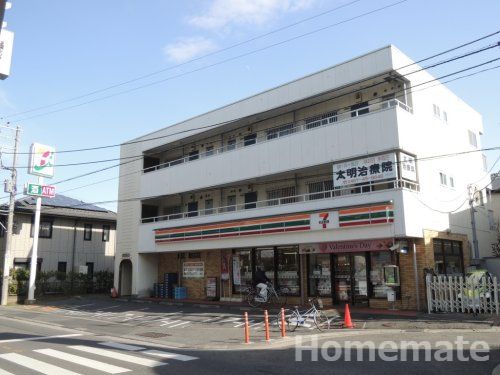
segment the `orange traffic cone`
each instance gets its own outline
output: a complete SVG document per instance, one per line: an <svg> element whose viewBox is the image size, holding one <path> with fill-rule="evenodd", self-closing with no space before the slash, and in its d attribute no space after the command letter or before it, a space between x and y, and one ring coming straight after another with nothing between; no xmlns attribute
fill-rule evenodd
<svg viewBox="0 0 500 375"><path fill-rule="evenodd" d="M347 303L345 309L344 327L345 328L354 328L354 326L352 322L350 314L349 306Z"/></svg>

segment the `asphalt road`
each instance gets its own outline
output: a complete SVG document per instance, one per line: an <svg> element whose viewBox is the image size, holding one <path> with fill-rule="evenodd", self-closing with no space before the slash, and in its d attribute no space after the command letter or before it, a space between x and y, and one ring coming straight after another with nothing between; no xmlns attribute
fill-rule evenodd
<svg viewBox="0 0 500 375"><path fill-rule="evenodd" d="M392 334L361 332L339 332L338 336L310 342L311 336L301 343L306 347L319 348L324 347L324 351L331 359L335 354L331 339L340 344L342 355L337 361L326 361L319 352L318 361L311 361L311 350L306 348L302 353L302 361L296 361L296 348L273 346L251 346L246 350L175 349L142 341L126 340L96 332L82 331L52 326L41 323L24 321L0 316L0 374L43 374L58 375L122 373L135 374L276 374L385 374L464 374L493 374L494 368L500 361L500 354L497 349L487 353L489 360L482 362L471 361L461 362L456 359L450 362L426 361L422 360L415 362L411 360L387 362L376 356L374 361L369 361L369 351L353 352L349 361L346 357L346 340L372 341L376 346L387 340L400 340ZM403 339L428 340L434 344L438 340L455 340L459 332L445 332L432 335L422 332L408 333ZM494 343L499 341L498 333L475 332L464 335L470 340L483 340ZM449 352L456 357L456 350ZM401 349L392 355L400 355Z"/></svg>

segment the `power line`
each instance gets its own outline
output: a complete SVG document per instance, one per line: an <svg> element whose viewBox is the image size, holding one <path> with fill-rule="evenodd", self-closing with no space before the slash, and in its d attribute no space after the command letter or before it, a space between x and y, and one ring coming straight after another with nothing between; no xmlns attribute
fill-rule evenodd
<svg viewBox="0 0 500 375"><path fill-rule="evenodd" d="M297 35L297 36L257 49L226 59L183 73L145 84L129 89L105 96L101 97L77 104L65 107L55 110L23 118L16 121L23 121L64 111L107 99L132 92L178 78L198 72L232 61L270 49L290 42L340 25L387 9L408 1L410 0L401 0L390 4L361 14L339 22L319 28L309 32Z"/></svg>
<svg viewBox="0 0 500 375"><path fill-rule="evenodd" d="M131 79L120 82L73 97L49 104L38 107L15 113L10 114L4 117L7 118L16 117L20 115L37 111L84 98L122 86L154 76L170 70L176 69L189 64L221 53L266 37L307 22L325 15L336 12L336 11L362 1L363 0L355 0L350 2L330 9L281 27L262 34L260 34L245 40L203 55L193 58L181 63L169 66L165 68L141 75Z"/></svg>
<svg viewBox="0 0 500 375"><path fill-rule="evenodd" d="M194 131L207 129L223 125L244 119L249 116L245 116L226 121L176 132L166 135L126 142L124 143L76 149L55 151L59 154L65 153L91 151L119 147L123 145L127 145L151 141L165 138ZM493 44L446 59L418 69L414 71L402 75L402 77L406 77L424 70L432 68L486 51L497 47L500 43L498 42ZM395 69L396 70L400 70L409 67L450 52L484 39L490 36L486 36L461 45L448 50L406 65ZM360 90L357 89L332 98L329 98L323 101L328 101L352 94ZM383 73L369 78L369 80L385 76L387 76L387 73ZM385 82L379 82L363 88L363 89L374 87L384 83ZM427 82L427 83L441 79L448 76L442 76ZM340 90L343 88L339 88L329 91L333 93ZM323 95L324 93L312 96L311 98ZM451 74L452 75L459 73L463 71L459 71ZM18 153L21 154L31 154L28 152ZM468 70L475 68L479 66L473 66L475 67L468 68ZM406 91L404 90L399 90L399 92ZM5 154L9 154L9 152L5 152ZM486 64L492 62L492 61L485 63Z"/></svg>

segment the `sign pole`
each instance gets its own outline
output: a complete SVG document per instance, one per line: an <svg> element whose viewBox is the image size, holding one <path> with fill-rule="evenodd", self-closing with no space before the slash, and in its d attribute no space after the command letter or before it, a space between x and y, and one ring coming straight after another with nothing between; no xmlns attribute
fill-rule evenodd
<svg viewBox="0 0 500 375"><path fill-rule="evenodd" d="M27 300L24 302L27 304L31 304L35 302L35 298L34 295L36 287L36 276L38 259L37 255L38 251L39 233L40 220L41 206L42 198L37 196L36 201L36 206L34 226L33 240L33 244L31 257L28 296ZM38 177L38 184L43 185L43 177Z"/></svg>
<svg viewBox="0 0 500 375"><path fill-rule="evenodd" d="M10 256L12 245L12 241L14 221L15 199L17 193L16 189L17 181L17 172L16 168L21 129L18 125L16 128L15 142L12 167L11 170L11 182L10 191L9 210L7 224L5 248L3 270L2 280L1 305L7 305L8 301L8 293L11 262Z"/></svg>

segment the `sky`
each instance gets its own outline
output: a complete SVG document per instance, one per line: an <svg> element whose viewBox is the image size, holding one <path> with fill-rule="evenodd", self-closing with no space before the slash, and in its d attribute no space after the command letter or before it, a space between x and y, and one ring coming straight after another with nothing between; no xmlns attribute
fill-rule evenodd
<svg viewBox="0 0 500 375"><path fill-rule="evenodd" d="M0 82L0 125L21 126L18 192L27 181L35 182L36 178L25 174L30 144L34 142L55 146L58 151L118 144L352 58L392 43L413 59L417 60L500 30L500 0L405 0L281 0L197 0L179 1L157 0L88 0L84 1L50 0L12 0L12 8L6 11L7 28L15 33L11 76ZM484 116L483 147L500 146L500 99L498 92L500 68L448 84L449 88ZM111 168L105 171L57 185L57 192L88 202L112 201L117 199L118 183L118 168ZM115 165L119 162L93 163L89 162L119 158L119 147L111 147L103 150L57 154L56 164L84 163L79 166L57 166L54 178L45 182L53 183L102 168ZM430 71L436 76L500 57L500 47ZM5 146L12 146L8 130L2 129L0 143L4 145L3 164L12 162ZM499 34L462 51L470 50L500 41ZM487 152L490 168L500 151ZM109 209L116 209L116 202L99 204ZM366 15L362 14L396 3L391 7ZM339 24L317 32L310 32L334 24ZM2 171L0 177L8 178L8 171Z"/></svg>

